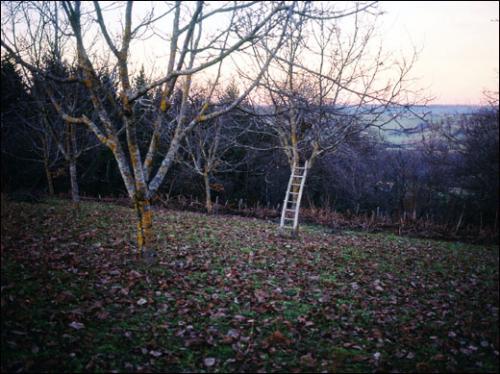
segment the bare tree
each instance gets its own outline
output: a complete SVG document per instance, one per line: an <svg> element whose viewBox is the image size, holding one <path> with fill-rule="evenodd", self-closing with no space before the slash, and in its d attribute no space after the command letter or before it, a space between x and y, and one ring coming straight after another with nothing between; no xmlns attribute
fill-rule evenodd
<svg viewBox="0 0 500 374"><path fill-rule="evenodd" d="M292 21L294 25L293 37L289 38L259 85L268 105L261 105L257 111L268 131L274 133L282 150L285 154L293 174L293 167L306 164L308 169L312 167L316 159L324 154L334 152L351 137L375 127L379 128L392 121L396 120L402 109L411 109L412 103L405 85L407 77L415 59L415 55L409 60L398 61L385 55L381 45L374 46L377 11L376 5L372 3L362 8L358 3L352 11L334 15L327 7L320 9L314 18L306 17L308 4L304 4L302 11L297 13ZM292 191L297 195L298 186Z"/></svg>
<svg viewBox="0 0 500 374"><path fill-rule="evenodd" d="M243 113L238 113L235 111L220 116L210 121L206 121L195 127L193 130L185 139L182 147L185 158L182 163L187 166L197 174L203 178L205 190L205 206L208 213L212 213L213 205L211 194L213 186L219 186L212 183L214 175L220 173L234 172L245 161L245 157L234 157L234 153L239 146L239 138L246 134L249 127L247 124L249 120L248 115ZM218 106L222 106L236 99L239 95L236 85L232 84L219 97L217 101ZM197 100L199 105L203 103L206 92L201 92L201 97ZM192 100L195 107L196 100Z"/></svg>
<svg viewBox="0 0 500 374"><path fill-rule="evenodd" d="M55 140L51 135L47 110L43 110L35 114L27 112L21 113L16 113L18 128L16 132L21 135L23 141L28 149L23 149L23 154L13 153L11 151L10 155L16 158L41 164L47 181L47 186L49 195L54 195L54 182L55 166L60 165L61 157L60 151ZM20 106L26 108L25 104L31 104L31 100Z"/></svg>
<svg viewBox="0 0 500 374"><path fill-rule="evenodd" d="M429 161L438 164L441 188L447 196L453 196L459 201L461 208L460 219L456 226L455 232L460 228L464 214L469 216L469 220L479 222L481 227L486 220L493 222L496 229L498 218L498 198L499 130L499 116L498 93L485 93L485 101L489 104L466 114L450 116L431 123L430 128L423 136L422 143L423 152ZM471 217L474 211L477 216ZM468 206L474 209L466 209Z"/></svg>
<svg viewBox="0 0 500 374"><path fill-rule="evenodd" d="M285 39L289 28L288 20L296 7L295 3L272 2L263 4L258 2L207 4L203 2L189 3L176 2L167 6L164 13L158 15L151 11L136 24L133 11L133 2L127 2L123 11L122 28L118 31L109 28L106 13L99 2L88 3L65 1L60 3L63 19L57 21L55 31L65 34L76 55L78 70L76 75L68 78L58 76L42 71L36 61L29 61L17 42L16 25L20 20L25 25L35 25L43 29L49 23L54 24L55 20L43 4L34 3L35 12L21 14L14 12L10 13L11 27L7 27L7 19L2 26L2 48L33 74L37 74L56 81L69 83L76 82L84 85L93 105L93 115L74 116L67 112L55 96L51 97L52 103L66 123L85 125L113 153L129 196L134 204L138 219L137 241L140 254L154 255L152 248L153 241L151 199L158 190L178 151L182 140L196 124L214 119L230 111L238 105L257 84ZM210 96L198 112L191 116L188 110L188 102L193 80L214 66L221 65L232 55L245 48L261 43L265 39L268 47L261 68L238 98L221 108L210 108ZM134 90L131 85L130 59L133 52L132 43L140 37L144 38L153 31L165 31L165 24L172 29L163 42L169 46L168 57L164 60L166 67L162 75L141 89ZM148 151L141 150L137 140L138 123L134 119L134 102L151 90L162 86L161 100L157 108ZM97 45L109 52L118 71L120 90L118 99L109 94L98 78L97 73L102 56L94 52L92 47ZM168 117L174 129L168 150L158 163L154 162L163 125ZM177 113L170 113L172 93L179 83L182 94L181 104ZM212 33L205 32L210 21L219 15L226 15L228 22ZM86 30L91 30L95 38L89 43ZM37 48L48 48L47 44L40 43ZM119 137L123 128L126 139Z"/></svg>
<svg viewBox="0 0 500 374"><path fill-rule="evenodd" d="M49 194L54 195L53 177L51 169L63 158L67 162L69 173L72 199L78 206L79 196L76 161L83 153L97 146L96 142L82 131L75 128L75 124L65 123L52 107L49 96L56 92L59 102L72 113L83 112L88 108L90 103L82 88L74 85L63 85L32 74L25 66L21 65L27 90L30 98L19 104L19 111L15 114L24 129L24 137L31 142L31 150L39 156L33 160L43 163L48 185ZM30 61L48 74L61 77L70 77L69 69L61 60L60 50L62 41L58 23L58 10L56 4L39 5L35 4L12 3L10 9L22 14L26 17L33 11L42 10L47 13L43 17L47 26L37 25L30 23L26 24L28 38L21 38L15 42L23 45L28 54ZM53 19L53 24L47 21ZM42 47L47 43L47 48Z"/></svg>

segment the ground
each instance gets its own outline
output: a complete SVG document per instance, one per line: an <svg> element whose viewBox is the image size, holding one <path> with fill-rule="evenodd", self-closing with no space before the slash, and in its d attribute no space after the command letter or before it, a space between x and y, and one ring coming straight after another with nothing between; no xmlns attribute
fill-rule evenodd
<svg viewBox="0 0 500 374"><path fill-rule="evenodd" d="M304 227L299 240L278 236L275 223L253 219L163 210L155 211L158 256L156 264L149 266L135 258L133 232L135 216L129 208L107 204L83 203L79 213L74 212L70 203L59 199L37 204L3 202L1 248L1 371L170 371L174 372L283 371L369 372L374 371L457 371L498 372L499 337L498 324L498 248L404 238L388 234L368 234L357 232L332 233L320 227Z"/></svg>

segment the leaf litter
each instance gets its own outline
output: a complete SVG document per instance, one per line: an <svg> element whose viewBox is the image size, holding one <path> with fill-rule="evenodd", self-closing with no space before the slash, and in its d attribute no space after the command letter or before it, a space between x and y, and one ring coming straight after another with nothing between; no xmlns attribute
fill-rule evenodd
<svg viewBox="0 0 500 374"><path fill-rule="evenodd" d="M334 235L317 228L303 227L300 240L292 240L277 235L275 223L240 217L214 216L178 211L156 211L154 219L158 262L150 266L134 259L134 214L129 208L114 205L83 203L77 218L68 202L53 200L48 204L9 203L2 206L2 230L1 249L2 371L235 371L242 372L317 371L447 371L498 372L498 248L403 238L388 234L338 233Z"/></svg>

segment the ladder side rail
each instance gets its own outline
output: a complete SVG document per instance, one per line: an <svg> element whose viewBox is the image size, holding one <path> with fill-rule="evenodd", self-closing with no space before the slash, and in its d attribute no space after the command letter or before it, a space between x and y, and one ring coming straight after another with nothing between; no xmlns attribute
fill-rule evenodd
<svg viewBox="0 0 500 374"><path fill-rule="evenodd" d="M300 206L303 190L307 174L307 166L308 162L306 161L304 165L304 170L303 177L301 180L300 186L299 188L299 192L295 209L296 209L295 214L293 229L296 230L298 225L298 221L299 215Z"/></svg>
<svg viewBox="0 0 500 374"><path fill-rule="evenodd" d="M281 218L280 223L280 227L283 227L284 225L286 209L287 209L287 200L288 202L291 187L294 173L295 167L295 163L294 161L292 168L292 170L287 188L283 205L282 210Z"/></svg>

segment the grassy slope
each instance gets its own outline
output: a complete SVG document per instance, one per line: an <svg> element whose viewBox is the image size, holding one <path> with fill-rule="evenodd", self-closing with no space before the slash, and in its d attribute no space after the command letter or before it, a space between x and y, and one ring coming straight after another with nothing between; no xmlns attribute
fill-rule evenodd
<svg viewBox="0 0 500 374"><path fill-rule="evenodd" d="M334 236L319 228L305 227L300 241L278 237L275 225L256 220L232 217L214 217L193 213L166 211L156 212L155 223L158 234L159 262L150 269L133 259L133 214L129 209L111 205L83 204L79 217L74 215L69 204L60 200L38 205L2 203L2 297L2 370L95 371L371 371L375 370L426 371L498 371L498 249L493 248L347 232Z"/></svg>

